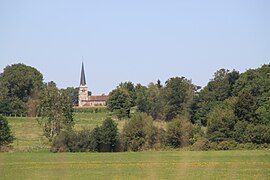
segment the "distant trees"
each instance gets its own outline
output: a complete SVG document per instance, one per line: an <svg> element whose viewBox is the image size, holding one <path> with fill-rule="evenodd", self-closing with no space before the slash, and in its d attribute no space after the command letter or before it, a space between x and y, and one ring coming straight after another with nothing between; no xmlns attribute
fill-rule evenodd
<svg viewBox="0 0 270 180"><path fill-rule="evenodd" d="M39 109L41 117L42 117L39 121L43 128L44 134L50 141L62 131L65 130L70 130L74 123L73 120L73 103L71 98L68 94L67 91L59 90L54 82L50 82L46 84L44 88L40 94L40 105Z"/></svg>
<svg viewBox="0 0 270 180"><path fill-rule="evenodd" d="M164 119L170 121L178 115L183 114L189 114L189 109L196 90L197 86L193 85L190 81L183 77L177 77L167 80L164 88L158 80L157 84L151 83L146 87L139 84L135 86L130 82L121 83L118 87L109 94L108 107L112 112L114 111L119 118L128 117L130 112L131 107L136 107L137 111L144 112L151 116L155 119Z"/></svg>
<svg viewBox="0 0 270 180"><path fill-rule="evenodd" d="M107 103L108 109L112 112L114 112L119 119L130 116L130 112L132 99L127 89L119 87L118 88L112 91L109 95L109 100L108 98Z"/></svg>
<svg viewBox="0 0 270 180"><path fill-rule="evenodd" d="M14 64L5 68L3 73L0 74L0 113L9 114L20 114L35 113L37 104L34 100L37 100L37 95L43 84L43 75L36 69L32 67L21 64Z"/></svg>
<svg viewBox="0 0 270 180"><path fill-rule="evenodd" d="M7 119L5 118L1 115L0 116L0 150L1 152L2 147L7 145L13 142L14 137L11 132L10 127L9 127Z"/></svg>

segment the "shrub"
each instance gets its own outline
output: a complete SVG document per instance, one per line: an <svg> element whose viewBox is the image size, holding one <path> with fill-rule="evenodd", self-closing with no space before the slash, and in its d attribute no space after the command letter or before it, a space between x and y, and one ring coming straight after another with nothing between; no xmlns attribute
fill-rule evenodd
<svg viewBox="0 0 270 180"><path fill-rule="evenodd" d="M206 151L211 149L210 146L210 141L207 139L202 137L198 139L190 148L190 150L197 151Z"/></svg>
<svg viewBox="0 0 270 180"><path fill-rule="evenodd" d="M167 131L166 140L168 145L175 148L184 147L189 145L189 141L192 130L192 125L189 120L185 117L178 117L168 124Z"/></svg>

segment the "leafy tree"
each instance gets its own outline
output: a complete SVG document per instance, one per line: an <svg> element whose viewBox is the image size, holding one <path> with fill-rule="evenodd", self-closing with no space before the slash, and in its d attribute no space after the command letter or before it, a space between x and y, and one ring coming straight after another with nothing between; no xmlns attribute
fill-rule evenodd
<svg viewBox="0 0 270 180"><path fill-rule="evenodd" d="M1 147L2 146L7 145L11 143L12 143L14 138L12 134L9 126L8 123L7 119L5 118L1 115L0 116L0 149Z"/></svg>
<svg viewBox="0 0 270 180"><path fill-rule="evenodd" d="M58 90L55 83L53 82L49 82L51 83L46 84L43 91L41 92L40 99L40 114L42 118L43 119L39 119L39 123L42 125L45 136L50 140L51 140L56 136L63 130L70 130L74 124L73 119L73 104L71 99L67 92Z"/></svg>
<svg viewBox="0 0 270 180"><path fill-rule="evenodd" d="M137 109L138 111L147 113L149 108L149 103L147 91L147 87L143 86L139 84L138 85L137 84L135 88L136 94L136 99L135 103L137 107Z"/></svg>
<svg viewBox="0 0 270 180"><path fill-rule="evenodd" d="M127 90L123 88L118 88L114 90L109 94L109 97L107 103L108 108L110 111L115 113L117 117L121 119L122 118L131 116L130 115L131 103L131 99L129 94Z"/></svg>
<svg viewBox="0 0 270 180"><path fill-rule="evenodd" d="M163 96L165 103L165 119L167 120L171 120L180 114L185 115L188 113L188 108L190 107L193 97L195 93L195 87L190 81L183 77L174 77L176 78L172 78L167 81L166 80L166 85L163 92Z"/></svg>
<svg viewBox="0 0 270 180"><path fill-rule="evenodd" d="M236 116L237 116L240 121L245 121L255 123L257 120L255 110L256 112L256 105L255 98L247 91L244 90L240 92L238 99L235 106L235 112L234 112Z"/></svg>
<svg viewBox="0 0 270 180"><path fill-rule="evenodd" d="M210 141L223 141L228 140L233 137L233 132L234 126L236 122L236 118L234 112L235 100L236 102L235 98L230 98L232 99L228 99L222 103L221 103L215 107L208 113L207 130L207 135Z"/></svg>
<svg viewBox="0 0 270 180"><path fill-rule="evenodd" d="M161 95L162 90L161 86L160 88L156 85L154 83L150 83L148 86L147 94L148 106L147 110L147 114L152 116L154 120L155 119L163 119L164 115L164 102Z"/></svg>
<svg viewBox="0 0 270 180"><path fill-rule="evenodd" d="M120 88L126 89L131 99L130 104L131 102L131 107L134 107L135 105L136 97L136 93L134 84L131 82L126 82L122 83L119 83L121 84L117 87Z"/></svg>
<svg viewBox="0 0 270 180"><path fill-rule="evenodd" d="M234 70L230 71L225 69L221 69L214 73L214 78L210 80L206 87L203 88L194 99L193 103L192 104L192 122L195 123L201 124L205 126L207 125L207 115L211 110L214 107L221 102L230 97L233 95L233 89L235 84L239 77L239 72Z"/></svg>
<svg viewBox="0 0 270 180"><path fill-rule="evenodd" d="M100 144L100 151L113 151L116 144L118 140L118 133L117 124L110 118L106 118L101 127L99 128L100 134L99 142Z"/></svg>
<svg viewBox="0 0 270 180"><path fill-rule="evenodd" d="M36 93L41 89L42 85L43 77L41 73L33 67L27 66L23 64L14 64L10 66L7 66L2 74L0 74L0 100L1 104L7 104L9 108L7 109L0 108L0 113L15 113L13 114L22 113L27 113L27 103L29 100L32 94Z"/></svg>
<svg viewBox="0 0 270 180"><path fill-rule="evenodd" d="M78 106L78 100L79 88L77 87L78 88L70 87L65 88L67 89L62 89L63 91L67 91L66 92L71 98L74 106ZM90 93L89 96L91 96L91 92L88 93Z"/></svg>
<svg viewBox="0 0 270 180"><path fill-rule="evenodd" d="M136 151L142 150L148 148L152 148L153 146L157 141L158 135L157 137L158 129L154 126L153 121L151 117L144 113L137 113L124 125L122 137L123 135L123 141L125 145L127 150Z"/></svg>
<svg viewBox="0 0 270 180"><path fill-rule="evenodd" d="M189 145L189 141L192 130L192 125L188 119L186 117L182 116L183 117L178 117L174 119L169 123L167 127L167 131L166 140L168 145L175 148L183 147Z"/></svg>

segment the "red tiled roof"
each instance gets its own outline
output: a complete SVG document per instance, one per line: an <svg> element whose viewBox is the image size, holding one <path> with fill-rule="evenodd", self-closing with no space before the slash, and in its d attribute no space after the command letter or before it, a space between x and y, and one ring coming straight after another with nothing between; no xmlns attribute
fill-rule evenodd
<svg viewBox="0 0 270 180"><path fill-rule="evenodd" d="M89 101L107 101L108 97L109 96L103 95L101 96L89 96Z"/></svg>

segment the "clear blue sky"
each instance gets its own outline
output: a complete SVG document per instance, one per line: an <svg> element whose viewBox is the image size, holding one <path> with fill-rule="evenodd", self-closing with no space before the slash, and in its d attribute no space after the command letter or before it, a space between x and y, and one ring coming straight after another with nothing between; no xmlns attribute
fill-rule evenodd
<svg viewBox="0 0 270 180"><path fill-rule="evenodd" d="M155 82L159 79L164 83L168 78L176 76L184 76L198 85L205 86L209 79L211 79L215 71L221 68L234 69L242 72L250 68L255 68L270 62L270 0L188 0L184 1L178 0L133 0L125 0L121 1L113 0L84 1L80 0L69 1L65 0L35 0L31 1L23 0L0 0L0 73L6 65L20 62L37 68L44 76L45 81L55 81L59 87L78 86L79 82L81 64L83 55L88 86L94 94L108 93L117 86L120 82L129 81L146 85L151 82Z"/></svg>

